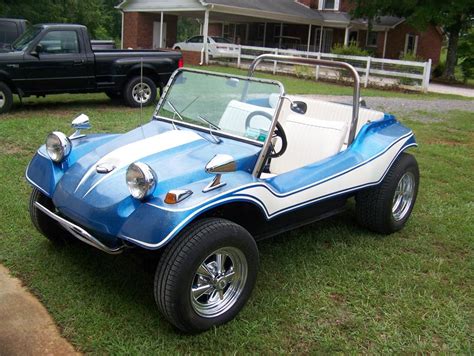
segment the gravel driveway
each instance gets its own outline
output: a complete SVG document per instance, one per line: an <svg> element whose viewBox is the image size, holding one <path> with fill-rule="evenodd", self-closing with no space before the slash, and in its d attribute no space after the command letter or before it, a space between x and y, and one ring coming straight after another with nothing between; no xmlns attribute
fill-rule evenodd
<svg viewBox="0 0 474 356"><path fill-rule="evenodd" d="M422 100L399 98L377 97L363 97L367 105L370 108L397 115L404 116L408 116L413 119L424 121L435 121L429 113L437 113L455 110L467 111L474 112L474 101L454 100L448 99ZM314 95L304 95L312 98L337 102L344 103L352 103L352 96L336 96Z"/></svg>

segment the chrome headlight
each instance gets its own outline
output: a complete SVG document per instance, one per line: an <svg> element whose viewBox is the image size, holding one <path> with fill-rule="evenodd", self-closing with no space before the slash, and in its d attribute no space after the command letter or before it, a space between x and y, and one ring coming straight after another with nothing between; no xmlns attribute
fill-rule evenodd
<svg viewBox="0 0 474 356"><path fill-rule="evenodd" d="M147 197L152 194L156 184L156 175L154 171L146 164L141 162L135 162L130 165L127 170L126 177L126 182L129 189L130 193L134 198L139 199L143 199Z"/></svg>
<svg viewBox="0 0 474 356"><path fill-rule="evenodd" d="M68 137L64 134L56 131L49 134L46 139L46 149L49 156L54 162L61 162L64 158L68 156L71 150L71 143Z"/></svg>

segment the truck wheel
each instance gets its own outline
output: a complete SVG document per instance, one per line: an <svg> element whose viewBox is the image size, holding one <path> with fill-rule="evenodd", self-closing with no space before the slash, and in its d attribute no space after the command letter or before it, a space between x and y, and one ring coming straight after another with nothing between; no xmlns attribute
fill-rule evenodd
<svg viewBox="0 0 474 356"><path fill-rule="evenodd" d="M259 263L258 250L254 239L245 229L234 223L223 219L211 218L199 221L190 225L166 247L157 268L154 281L154 290L155 300L159 309L170 323L185 332L199 332L227 322L234 318L249 298L255 284Z"/></svg>
<svg viewBox="0 0 474 356"><path fill-rule="evenodd" d="M402 153L394 163L381 183L373 188L366 189L357 193L356 198L356 213L359 224L375 232L383 234L389 234L401 230L404 226L409 218L413 209L417 196L419 184L419 169L416 159L411 155L407 153Z"/></svg>
<svg viewBox="0 0 474 356"><path fill-rule="evenodd" d="M13 95L11 89L4 82L0 82L0 114L8 112L11 108L13 103Z"/></svg>
<svg viewBox="0 0 474 356"><path fill-rule="evenodd" d="M51 199L42 193L38 189L34 188L33 189L30 196L29 207L29 211L31 220L36 229L53 243L57 245L63 245L70 237L66 231L55 221L49 217L37 208L33 203L38 202L45 207L54 211L54 205Z"/></svg>
<svg viewBox="0 0 474 356"><path fill-rule="evenodd" d="M140 101L143 106L147 106L153 103L156 98L157 94L157 88L155 84L151 79L147 77L143 77L143 83L140 76L132 77L125 86L123 94L124 99L126 104L131 107L140 107Z"/></svg>

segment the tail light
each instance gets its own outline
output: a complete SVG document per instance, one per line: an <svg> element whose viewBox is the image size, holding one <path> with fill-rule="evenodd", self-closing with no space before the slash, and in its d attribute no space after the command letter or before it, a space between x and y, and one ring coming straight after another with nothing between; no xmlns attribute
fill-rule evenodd
<svg viewBox="0 0 474 356"><path fill-rule="evenodd" d="M180 58L178 61L178 68L182 68L184 66L184 62L183 58Z"/></svg>

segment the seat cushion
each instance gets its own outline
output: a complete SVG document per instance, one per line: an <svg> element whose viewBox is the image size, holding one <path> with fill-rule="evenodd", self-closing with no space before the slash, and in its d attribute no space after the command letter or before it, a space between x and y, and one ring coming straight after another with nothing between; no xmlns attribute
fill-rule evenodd
<svg viewBox="0 0 474 356"><path fill-rule="evenodd" d="M323 120L296 114L288 116L283 126L287 138L288 144L286 152L279 158L272 159L270 167L270 172L276 174L284 173L327 158L336 154L341 150L348 128L347 123L342 121L335 121Z"/></svg>
<svg viewBox="0 0 474 356"><path fill-rule="evenodd" d="M263 107L242 102L235 100L231 100L225 110L219 123L219 127L224 130L238 135L242 135L246 132L245 124L247 117L253 112L264 112L268 114L272 117L275 110L272 108ZM267 118L258 114L252 119L251 123L252 127L268 131L271 121Z"/></svg>

